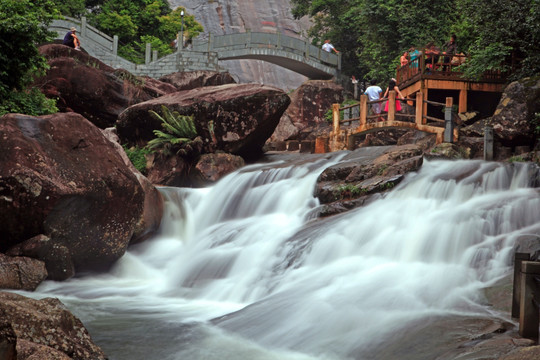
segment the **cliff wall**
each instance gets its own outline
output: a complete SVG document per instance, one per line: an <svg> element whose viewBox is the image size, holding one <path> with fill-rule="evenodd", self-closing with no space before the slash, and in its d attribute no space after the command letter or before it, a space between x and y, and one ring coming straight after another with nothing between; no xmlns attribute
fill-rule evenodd
<svg viewBox="0 0 540 360"><path fill-rule="evenodd" d="M306 32L310 25L308 19L295 20L291 13L291 4L289 0L168 0L173 9L179 6L185 7L188 13L192 14L204 27L206 33L199 36L207 36L209 32L218 35L243 32L247 31L281 33L286 35L299 37ZM259 60L230 60L220 62L221 66L229 70L232 76L240 83L252 82L275 86L286 91L298 88L307 78L284 68Z"/></svg>

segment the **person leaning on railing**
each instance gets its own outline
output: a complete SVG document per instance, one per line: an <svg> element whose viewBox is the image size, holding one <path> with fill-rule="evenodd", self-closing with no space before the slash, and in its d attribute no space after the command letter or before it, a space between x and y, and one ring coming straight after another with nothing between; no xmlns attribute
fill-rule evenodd
<svg viewBox="0 0 540 360"><path fill-rule="evenodd" d="M396 94L396 98L397 97L402 100L404 100L405 99L398 87L396 81L396 79L392 78L389 82L388 88L386 90L383 96L383 98L387 98L388 94L389 96L389 91L395 90ZM400 101L396 99L396 104L395 108L397 112L402 110ZM389 101L386 101L386 104L384 110L386 112L388 112L388 105Z"/></svg>
<svg viewBox="0 0 540 360"><path fill-rule="evenodd" d="M443 71L447 71L454 55L457 54L457 50L456 35L452 34L449 41L445 44L445 51L442 53L446 56L444 58Z"/></svg>

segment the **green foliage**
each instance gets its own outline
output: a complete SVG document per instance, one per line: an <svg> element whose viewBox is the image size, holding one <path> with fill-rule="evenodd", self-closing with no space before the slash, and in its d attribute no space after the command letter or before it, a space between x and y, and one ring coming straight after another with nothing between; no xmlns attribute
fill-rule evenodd
<svg viewBox="0 0 540 360"><path fill-rule="evenodd" d="M325 113L324 117L327 122L332 123L333 121L333 112L332 107L325 112ZM347 99L339 106L342 107L343 107L356 104L359 104L359 102L353 99ZM340 113L340 118L343 119L344 115L344 110L341 110Z"/></svg>
<svg viewBox="0 0 540 360"><path fill-rule="evenodd" d="M51 0L54 4L60 14L77 18L79 18L86 13L86 7L85 0L68 0L70 1L62 0Z"/></svg>
<svg viewBox="0 0 540 360"><path fill-rule="evenodd" d="M157 150L166 155L170 155L174 152L179 155L189 155L195 149L190 145L197 135L197 131L192 117L181 115L177 111L172 112L166 107L162 105L162 115L152 110L148 111L153 118L160 120L163 131L157 130L153 131L156 136L153 140L149 141L146 148L153 151Z"/></svg>
<svg viewBox="0 0 540 360"><path fill-rule="evenodd" d="M334 189L333 194L335 199L338 200L349 199L358 197L367 193L367 189L351 184L347 184L345 185L341 185Z"/></svg>
<svg viewBox="0 0 540 360"><path fill-rule="evenodd" d="M145 58L146 43L152 43L152 50L158 50L159 55L163 56L173 52L174 48L169 45L177 36L182 28L182 17L180 13L184 8L179 7L173 11L166 0L104 0L98 2L88 16L91 24L109 35L117 35L119 39L119 55L136 63L143 63ZM184 36L190 39L196 36L205 29L198 23L192 15L184 14L183 23Z"/></svg>
<svg viewBox="0 0 540 360"><path fill-rule="evenodd" d="M413 45L420 50L431 40L443 50L446 42L452 33L457 35L458 51L471 55L473 59L466 65L466 75L472 78L477 77L486 70L507 70L512 65L521 64L521 69L513 69L516 77L540 73L540 0L517 0L513 1L501 0L459 0L422 2L413 0L291 0L294 17L310 16L313 24L308 33L314 44L321 44L325 38L329 38L338 50L342 51L342 66L344 75L354 75L358 78L368 80L374 77L384 82L395 75L400 55Z"/></svg>
<svg viewBox="0 0 540 360"><path fill-rule="evenodd" d="M146 156L152 152L146 148L132 147L130 148L126 145L122 145L127 155L131 162L137 170L143 174L147 173L146 160Z"/></svg>
<svg viewBox="0 0 540 360"><path fill-rule="evenodd" d="M535 132L537 138L539 138L540 136L540 113L535 113L533 121L534 130L534 134Z"/></svg>
<svg viewBox="0 0 540 360"><path fill-rule="evenodd" d="M37 88L31 88L30 90L9 92L4 96L0 102L0 116L1 116L7 113L20 113L35 116L50 114L58 111L55 99L47 99L44 94L40 92Z"/></svg>
<svg viewBox="0 0 540 360"><path fill-rule="evenodd" d="M47 26L57 13L53 3L49 0L1 0L0 5L0 111L4 113L17 111L35 115L52 112L55 108L54 100L48 100L36 90L25 90L36 76L42 75L47 67L47 63L44 57L39 54L37 44L47 42L53 38L53 34L47 31Z"/></svg>

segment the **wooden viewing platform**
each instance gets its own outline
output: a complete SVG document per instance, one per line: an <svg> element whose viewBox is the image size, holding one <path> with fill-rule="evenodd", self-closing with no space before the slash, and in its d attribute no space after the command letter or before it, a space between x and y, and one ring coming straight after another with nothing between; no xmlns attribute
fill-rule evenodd
<svg viewBox="0 0 540 360"><path fill-rule="evenodd" d="M425 56L421 56L405 65L397 68L396 80L402 94L407 98L414 98L414 93L421 92L424 99L434 101L442 101L443 97L452 96L458 109L458 114L473 110L484 110L485 115L490 115L494 109L506 82L506 74L499 71L486 71L479 80L471 80L464 78L460 66L468 60L466 55L455 55L446 57L444 54L440 54L438 59L426 60ZM490 104L483 104L478 100L482 97L487 99ZM427 103L423 112L427 113L429 111ZM450 60L445 63L445 59Z"/></svg>
<svg viewBox="0 0 540 360"><path fill-rule="evenodd" d="M368 101L367 96L362 95L358 104L342 107L338 104L333 104L333 129L328 139L321 138L316 140L315 152L337 151L344 149L354 150L354 137L363 134L386 129L411 129L436 134L436 143L457 141L459 134L455 126L456 112L476 111L482 116L490 116L496 108L506 82L506 75L498 71L486 71L479 80L471 80L464 78L460 67L468 58L464 55L455 55L450 58L441 53L436 61L427 59L422 56L397 69L396 79L399 88L405 99L401 101L415 107L414 115L403 112L396 113L396 95L394 91L389 91L389 97L374 101ZM369 115L371 104L380 103L382 107L388 100L388 112L384 112L379 115ZM439 118L444 111L444 119Z"/></svg>

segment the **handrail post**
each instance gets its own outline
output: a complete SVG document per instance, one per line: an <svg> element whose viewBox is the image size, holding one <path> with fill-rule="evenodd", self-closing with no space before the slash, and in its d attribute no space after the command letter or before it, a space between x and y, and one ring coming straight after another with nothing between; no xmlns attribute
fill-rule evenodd
<svg viewBox="0 0 540 360"><path fill-rule="evenodd" d="M360 96L360 118L359 125L360 127L364 127L366 125L367 121L367 115L368 111L367 106L368 108L367 100L368 102L368 96L364 94Z"/></svg>
<svg viewBox="0 0 540 360"><path fill-rule="evenodd" d="M113 38L113 55L116 56L117 56L118 52L118 43L119 39L118 35L114 35Z"/></svg>
<svg viewBox="0 0 540 360"><path fill-rule="evenodd" d="M151 58L151 43L146 43L145 59L145 63L147 66L150 62Z"/></svg>
<svg viewBox="0 0 540 360"><path fill-rule="evenodd" d="M452 143L453 142L453 138L454 126L452 117L453 107L453 98L451 97L446 97L445 114L445 125L444 138L444 142L448 143Z"/></svg>
<svg viewBox="0 0 540 360"><path fill-rule="evenodd" d="M423 93L419 90L416 94L416 105L415 122L417 126L422 125L423 121L423 107L424 109L423 102Z"/></svg>
<svg viewBox="0 0 540 360"><path fill-rule="evenodd" d="M335 136L337 136L339 134L340 130L340 104L334 104L332 105L333 125L333 131Z"/></svg>
<svg viewBox="0 0 540 360"><path fill-rule="evenodd" d="M532 256L528 253L520 253L516 252L514 255L514 264L513 285L512 308L511 313L511 317L519 319L520 313L520 305L521 283L521 267L523 261L529 261Z"/></svg>
<svg viewBox="0 0 540 360"><path fill-rule="evenodd" d="M523 337L538 341L539 331L539 319L540 314L538 305L540 292L536 279L540 274L540 262L527 261L523 261L521 269L521 284L520 305L519 328L519 334Z"/></svg>
<svg viewBox="0 0 540 360"><path fill-rule="evenodd" d="M396 92L393 90L392 89L389 93L388 102L388 119L387 119L389 122L393 122L395 119L396 99Z"/></svg>

